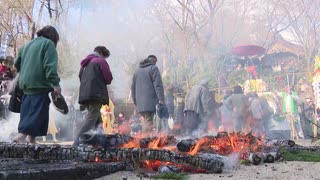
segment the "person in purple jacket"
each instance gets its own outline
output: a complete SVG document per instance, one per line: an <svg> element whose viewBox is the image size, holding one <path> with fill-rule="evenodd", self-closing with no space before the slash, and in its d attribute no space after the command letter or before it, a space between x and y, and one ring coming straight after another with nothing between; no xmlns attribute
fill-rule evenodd
<svg viewBox="0 0 320 180"><path fill-rule="evenodd" d="M97 46L92 54L88 55L85 59L81 61L81 67L79 75L80 81L79 100L79 104L86 107L88 113L84 122L80 129L75 136L75 140L74 145L79 145L79 137L88 131L97 127L102 122L101 117L100 110L102 105L109 103L109 98L108 94L107 85L111 84L113 77L108 64L106 60L110 55L109 51L106 47L102 46Z"/></svg>

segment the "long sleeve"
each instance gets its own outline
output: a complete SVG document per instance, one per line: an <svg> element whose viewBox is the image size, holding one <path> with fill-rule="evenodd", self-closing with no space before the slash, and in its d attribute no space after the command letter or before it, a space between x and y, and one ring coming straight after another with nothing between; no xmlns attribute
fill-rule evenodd
<svg viewBox="0 0 320 180"><path fill-rule="evenodd" d="M15 67L17 70L17 72L20 72L21 63L22 57L22 55L24 47L22 47L19 51L18 55L14 63Z"/></svg>
<svg viewBox="0 0 320 180"><path fill-rule="evenodd" d="M131 96L134 104L136 105L136 92L135 94L136 88L135 89L136 83L136 76L134 73L131 86Z"/></svg>
<svg viewBox="0 0 320 180"><path fill-rule="evenodd" d="M153 85L159 101L164 101L165 97L164 99L164 92L162 80L161 75L159 69L155 66L153 71L152 72Z"/></svg>
<svg viewBox="0 0 320 180"><path fill-rule="evenodd" d="M52 85L54 87L59 86L60 79L57 72L58 58L56 49L54 43L51 41L47 43L45 48L44 49L45 53L44 51L43 65L45 70L45 75L47 79Z"/></svg>
<svg viewBox="0 0 320 180"><path fill-rule="evenodd" d="M110 68L107 62L106 61L101 63L100 62L100 67L103 75L104 77L104 79L107 85L111 84L111 83L113 79L112 72L111 74Z"/></svg>
<svg viewBox="0 0 320 180"><path fill-rule="evenodd" d="M209 113L210 109L209 111L209 102L211 97L210 96L208 90L204 89L202 93L201 94L201 98L200 96L201 100L204 113Z"/></svg>

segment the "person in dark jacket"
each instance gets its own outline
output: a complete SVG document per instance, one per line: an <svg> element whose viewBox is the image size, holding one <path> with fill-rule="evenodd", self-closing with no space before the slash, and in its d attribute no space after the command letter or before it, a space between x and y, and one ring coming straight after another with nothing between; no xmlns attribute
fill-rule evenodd
<svg viewBox="0 0 320 180"><path fill-rule="evenodd" d="M54 91L55 95L60 95L61 89L59 84L60 80L57 71L58 58L56 48L57 43L59 39L59 35L55 28L51 26L46 26L37 32L37 38L32 40L22 47L14 63L16 68L19 73L19 86L24 93L21 106L20 115L20 121L18 127L19 135L13 140L16 142L23 142L28 135L28 143L35 143L35 136L44 136L47 134L49 119L49 109L50 101L48 93Z"/></svg>
<svg viewBox="0 0 320 180"><path fill-rule="evenodd" d="M160 72L156 65L157 59L155 55L151 55L147 57L147 58L140 62L139 67L134 73L131 88L131 93L133 101L136 107L137 112L143 116L144 120L142 126L142 133L152 132L155 124L154 122L154 117L156 110L157 103L164 104L164 92L162 80Z"/></svg>
<svg viewBox="0 0 320 180"><path fill-rule="evenodd" d="M80 81L79 100L79 104L85 106L88 112L86 119L84 123L75 137L74 145L79 145L79 137L84 133L94 128L97 128L102 121L100 111L102 105L109 103L109 98L108 94L107 85L111 84L113 77L108 64L106 60L110 55L109 51L106 47L102 46L97 46L92 54L88 55L85 59L81 61L81 67L79 75Z"/></svg>
<svg viewBox="0 0 320 180"><path fill-rule="evenodd" d="M201 133L205 133L205 129L202 129L207 127L208 123L208 119L207 118L210 113L209 105L212 97L210 96L209 91L207 87L209 81L206 79L202 79L200 83L192 87L190 91L187 94L185 101L185 106L184 110L185 114L185 119L183 125L186 134L189 135L197 130L201 130Z"/></svg>
<svg viewBox="0 0 320 180"><path fill-rule="evenodd" d="M163 132L167 133L169 129L168 120L169 118L173 118L174 114L174 97L173 92L174 94L175 87L172 83L171 86L170 84L166 90L165 95L165 103L168 109L169 116L170 117L166 118L157 119L157 131L159 132Z"/></svg>

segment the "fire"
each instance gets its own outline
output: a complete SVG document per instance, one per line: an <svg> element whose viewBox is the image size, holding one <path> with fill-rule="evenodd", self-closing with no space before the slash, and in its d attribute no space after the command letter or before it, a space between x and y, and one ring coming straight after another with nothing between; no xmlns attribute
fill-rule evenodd
<svg viewBox="0 0 320 180"><path fill-rule="evenodd" d="M162 162L157 160L153 161L149 160L146 160L142 163L144 163L144 167L149 168L147 169L151 169L155 171L158 171L158 168L162 165L164 164Z"/></svg>
<svg viewBox="0 0 320 180"><path fill-rule="evenodd" d="M166 144L167 138L167 136L161 136L156 138L147 143L147 148L154 149L164 149L174 151L176 150L176 146L169 146ZM127 143L122 145L121 147L126 148L142 148L140 144L140 142L143 138L142 136L140 137L135 137L134 139Z"/></svg>
<svg viewBox="0 0 320 180"><path fill-rule="evenodd" d="M197 142L193 149L189 152L187 153L191 155L196 155L200 149L203 144L209 141L207 138L202 138L204 139L201 139L198 141Z"/></svg>
<svg viewBox="0 0 320 180"><path fill-rule="evenodd" d="M98 156L95 157L95 162L100 162L100 160Z"/></svg>

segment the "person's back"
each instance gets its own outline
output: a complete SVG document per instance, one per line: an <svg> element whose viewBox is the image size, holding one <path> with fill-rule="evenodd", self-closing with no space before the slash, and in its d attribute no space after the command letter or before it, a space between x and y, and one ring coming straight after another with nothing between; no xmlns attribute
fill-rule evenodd
<svg viewBox="0 0 320 180"><path fill-rule="evenodd" d="M208 106L209 100L208 91L204 86L200 85L196 85L192 87L188 93L185 102L185 106L184 111L193 111L201 115L205 114L203 113L208 113Z"/></svg>
<svg viewBox="0 0 320 180"><path fill-rule="evenodd" d="M79 73L80 81L79 103L82 104L86 103L88 101L95 100L99 101L103 104L108 104L109 102L107 87L106 85L110 84L113 78L108 64L107 63L105 59L94 54L90 54L83 60L81 64L82 68L80 74Z"/></svg>
<svg viewBox="0 0 320 180"><path fill-rule="evenodd" d="M164 104L164 91L160 72L158 68L155 64L156 64L157 60L156 56L151 55L140 63L139 67L136 71L133 76L131 88L132 98L136 108L136 111L142 115L144 119L143 127L142 129L144 133L151 132L154 127L154 122L153 124L154 116L156 109L156 105L159 103Z"/></svg>
<svg viewBox="0 0 320 180"><path fill-rule="evenodd" d="M26 137L29 136L28 141L30 143L36 143L35 140L36 136L44 136L47 134L49 119L49 108L50 100L48 94L51 90L53 94L58 97L61 93L61 88L59 84L60 80L57 70L58 60L56 46L59 40L59 35L56 29L51 26L45 26L37 32L37 37L25 45L23 47L19 52L14 64L19 74L19 85L24 94L22 99L20 113L20 121L18 127L19 135L13 140L16 142L21 142L25 141Z"/></svg>
<svg viewBox="0 0 320 180"><path fill-rule="evenodd" d="M48 92L52 90L52 82L54 86L58 86L60 80L57 73L56 65L57 53L55 47L54 42L44 37L37 37L25 45L19 53L19 57L24 60L22 60L18 67L20 71L19 86L23 90L25 94L34 94L42 92Z"/></svg>
<svg viewBox="0 0 320 180"><path fill-rule="evenodd" d="M106 47L102 46L97 46L92 53L82 60L80 64L81 66L79 74L80 81L79 100L79 104L80 104L87 109L88 113L85 120L77 133L76 133L74 145L77 146L80 142L80 138L84 133L93 129L97 129L102 122L101 113L101 107L106 104L109 105L109 98L108 94L107 87L112 81L113 77L108 64L106 60L110 55L110 51Z"/></svg>
<svg viewBox="0 0 320 180"><path fill-rule="evenodd" d="M133 99L137 109L137 112L155 112L156 110L155 108L159 101L164 100L164 93L161 76L160 71L159 71L157 66L147 58L143 61L140 64L134 75L132 87Z"/></svg>

